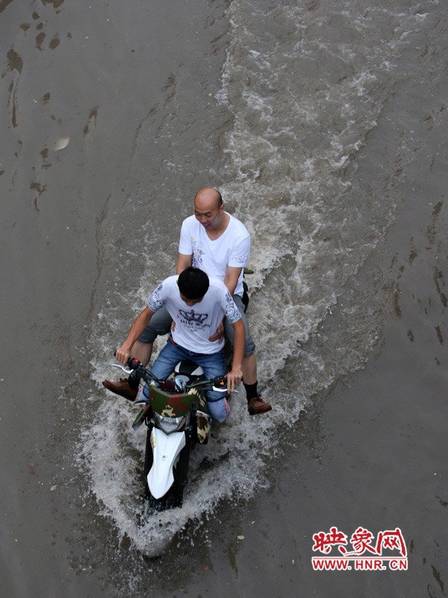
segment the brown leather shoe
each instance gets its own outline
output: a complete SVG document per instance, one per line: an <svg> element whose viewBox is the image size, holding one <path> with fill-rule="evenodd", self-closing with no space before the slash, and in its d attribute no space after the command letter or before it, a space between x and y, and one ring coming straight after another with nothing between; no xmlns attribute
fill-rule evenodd
<svg viewBox="0 0 448 598"><path fill-rule="evenodd" d="M248 400L248 411L250 415L262 414L267 412L271 410L272 406L268 403L263 400L259 394L257 397L254 397Z"/></svg>
<svg viewBox="0 0 448 598"><path fill-rule="evenodd" d="M127 379L122 378L117 382L115 382L107 379L102 382L103 386L110 391L127 399L133 402L136 397L138 390L139 389L131 387Z"/></svg>

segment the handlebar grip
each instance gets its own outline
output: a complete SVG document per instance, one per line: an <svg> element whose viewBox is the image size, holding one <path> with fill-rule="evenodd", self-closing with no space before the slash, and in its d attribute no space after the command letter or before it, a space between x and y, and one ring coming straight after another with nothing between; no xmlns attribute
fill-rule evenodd
<svg viewBox="0 0 448 598"><path fill-rule="evenodd" d="M225 376L219 376L213 380L213 385L219 388L220 387L224 389L225 388L227 388L227 377Z"/></svg>
<svg viewBox="0 0 448 598"><path fill-rule="evenodd" d="M134 370L143 364L139 361L139 360L133 357L129 357L126 363L127 367ZM116 350L114 350L113 354L115 358L116 356Z"/></svg>
<svg viewBox="0 0 448 598"><path fill-rule="evenodd" d="M131 357L127 360L127 364L129 368L134 370L141 366L142 364L139 360L133 357Z"/></svg>

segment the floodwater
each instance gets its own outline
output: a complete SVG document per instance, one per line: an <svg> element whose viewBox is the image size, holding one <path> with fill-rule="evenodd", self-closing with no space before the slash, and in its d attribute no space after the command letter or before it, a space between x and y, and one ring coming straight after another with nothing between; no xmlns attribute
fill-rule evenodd
<svg viewBox="0 0 448 598"><path fill-rule="evenodd" d="M69 3L62 0L26 2L0 1L1 78L0 231L2 332L0 444L1 476L0 566L4 596L228 596L443 596L448 578L446 516L448 503L446 422L447 246L447 6L438 0L268 2L264 0ZM212 442L194 452L184 508L156 515L145 512L140 479L144 434L131 432L132 407L106 394L99 382L112 374L112 354L150 289L173 271L180 223L190 213L194 190L206 184L219 185L229 210L245 222L253 238L250 319L257 346L260 385L274 407L269 415L251 419L245 411L242 391L234 399L230 421L214 431ZM407 572L314 572L311 565L313 534L334 526L350 535L359 525L373 532L400 527L408 546Z"/></svg>

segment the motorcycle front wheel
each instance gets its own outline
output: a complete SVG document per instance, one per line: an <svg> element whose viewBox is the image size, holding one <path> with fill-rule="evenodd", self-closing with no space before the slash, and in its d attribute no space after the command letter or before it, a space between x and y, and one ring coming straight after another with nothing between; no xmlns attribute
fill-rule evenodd
<svg viewBox="0 0 448 598"><path fill-rule="evenodd" d="M151 495L147 481L147 476L153 464L153 456L151 442L151 436L152 426L149 426L146 437L144 471L144 482L145 496L153 508L159 511L182 506L184 489L187 482L188 471L191 442L188 438L186 445L182 450L173 471L174 477L174 481L171 487L163 497L156 499Z"/></svg>

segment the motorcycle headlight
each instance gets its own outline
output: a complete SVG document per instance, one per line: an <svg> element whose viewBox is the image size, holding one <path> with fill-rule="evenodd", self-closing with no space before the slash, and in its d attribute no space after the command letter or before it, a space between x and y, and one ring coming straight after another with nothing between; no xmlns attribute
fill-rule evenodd
<svg viewBox="0 0 448 598"><path fill-rule="evenodd" d="M164 433L168 434L179 431L185 426L186 422L186 416L178 417L172 417L162 416L156 412L154 412L154 420L156 427L160 428Z"/></svg>

